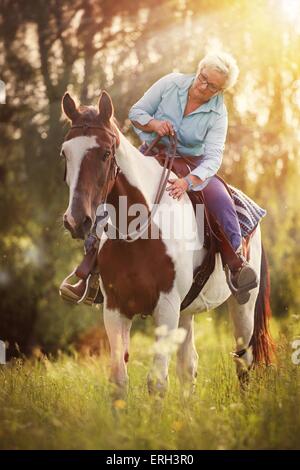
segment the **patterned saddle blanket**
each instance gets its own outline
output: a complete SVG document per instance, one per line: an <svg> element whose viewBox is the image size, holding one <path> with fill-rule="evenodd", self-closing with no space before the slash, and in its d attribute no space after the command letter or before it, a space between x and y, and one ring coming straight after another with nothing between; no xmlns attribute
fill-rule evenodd
<svg viewBox="0 0 300 470"><path fill-rule="evenodd" d="M262 218L266 215L267 211L261 207L254 201L240 190L230 185L228 185L231 191L233 198L239 221L243 238L251 234L258 224Z"/></svg>

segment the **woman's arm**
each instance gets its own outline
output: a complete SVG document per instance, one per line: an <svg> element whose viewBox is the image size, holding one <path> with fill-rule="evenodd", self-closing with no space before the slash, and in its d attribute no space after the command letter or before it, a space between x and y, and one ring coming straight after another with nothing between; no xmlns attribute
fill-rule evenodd
<svg viewBox="0 0 300 470"><path fill-rule="evenodd" d="M172 82L174 76L174 72L163 77L152 85L138 102L132 106L129 112L129 118L134 126L139 129L146 132L156 132L160 135L165 135L173 132L172 125L167 121L160 121L153 118L161 101L164 91Z"/></svg>
<svg viewBox="0 0 300 470"><path fill-rule="evenodd" d="M222 161L228 126L228 122L227 111L218 117L213 127L209 130L205 139L205 148L203 157L200 163L197 168L192 171L189 176L195 176L199 178L203 182L208 178L216 174L221 165ZM197 186L192 189L194 190L198 190Z"/></svg>

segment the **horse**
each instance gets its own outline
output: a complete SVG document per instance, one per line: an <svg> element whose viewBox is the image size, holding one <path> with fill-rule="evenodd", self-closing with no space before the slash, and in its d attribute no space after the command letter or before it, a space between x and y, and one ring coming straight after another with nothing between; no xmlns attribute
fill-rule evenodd
<svg viewBox="0 0 300 470"><path fill-rule="evenodd" d="M118 236L112 239L104 234L100 241L97 259L100 286L103 296L103 316L111 352L110 380L121 390L127 389L130 334L133 317L138 314L153 316L156 327L153 361L147 379L149 392L164 393L167 389L170 351L161 346L165 340L173 341L176 330L184 332L177 350L177 373L182 384L195 384L197 374L198 356L194 341L194 314L214 309L226 302L229 306L233 323L236 351L233 355L236 365L237 374L240 379L255 365L262 362L270 364L272 359L272 342L268 325L271 314L269 270L261 239L261 231L258 225L250 241L250 262L258 275L258 286L252 290L249 301L243 305L239 305L229 289L219 253L216 254L215 268L197 298L184 310L180 311L181 303L192 285L194 269L201 264L207 251L200 239L196 217L187 193L179 200L175 200L164 190L160 204L162 217L155 220L158 236L154 237L139 236L128 240ZM121 132L115 120L112 99L106 91L102 91L97 106L76 106L74 99L66 92L62 99L62 111L72 124L61 147L61 156L65 159L66 181L69 188L69 205L63 216L64 225L74 238L85 239L96 219L97 208L106 197L120 215L122 208L120 202L125 197L129 207L142 204L146 209L147 217L151 217L156 190L160 183L162 168L156 159L143 155ZM186 209L184 221L179 216L177 224L187 223L188 237L197 241L188 245L184 239L165 232L166 228L162 222L172 211L177 215L184 205Z"/></svg>

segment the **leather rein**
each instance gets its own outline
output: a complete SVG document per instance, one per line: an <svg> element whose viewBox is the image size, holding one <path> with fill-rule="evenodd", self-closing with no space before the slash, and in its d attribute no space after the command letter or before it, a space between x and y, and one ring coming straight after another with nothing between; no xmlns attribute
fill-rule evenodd
<svg viewBox="0 0 300 470"><path fill-rule="evenodd" d="M155 199L154 204L159 204L163 196L173 165L175 156L176 156L177 139L176 132L173 136L169 136L170 141L170 145L165 154L165 157L163 169L161 177ZM151 152L162 138L158 135L154 140L148 147L145 153L144 152L144 156L155 157L155 154L151 154Z"/></svg>

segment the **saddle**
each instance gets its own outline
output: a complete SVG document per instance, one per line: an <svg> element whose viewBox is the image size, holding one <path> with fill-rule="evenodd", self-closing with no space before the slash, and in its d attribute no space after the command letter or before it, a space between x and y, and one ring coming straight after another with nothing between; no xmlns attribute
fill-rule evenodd
<svg viewBox="0 0 300 470"><path fill-rule="evenodd" d="M181 304L181 310L186 309L199 294L215 267L215 263L216 253L220 252L222 261L223 267L230 266L237 269L241 266L241 260L233 250L222 229L216 220L208 211L205 204L205 198L202 191L189 191L187 193L192 203L195 213L197 204L203 204L205 217L204 224L204 246L207 250L206 255L201 265L196 268L193 274L193 282L188 293ZM72 286L66 282L75 274L80 280L85 281L85 288L82 297L76 303L85 303L89 305L98 304L103 302L103 296L100 289L99 282L99 273L97 269L97 255L99 242L95 241L95 244L88 250L79 266L61 283L60 294L64 299L74 303L71 291L66 292L65 286L68 285L72 290ZM185 176L198 166L202 157L192 157L179 155L175 155L172 164L172 171L180 178ZM159 162L161 166L164 166L166 161L166 149L161 146L157 146L152 149L152 154L148 153ZM243 239L243 255L248 261L249 257L249 242L253 233L248 237ZM216 175L222 181L231 196L230 189L222 178Z"/></svg>

